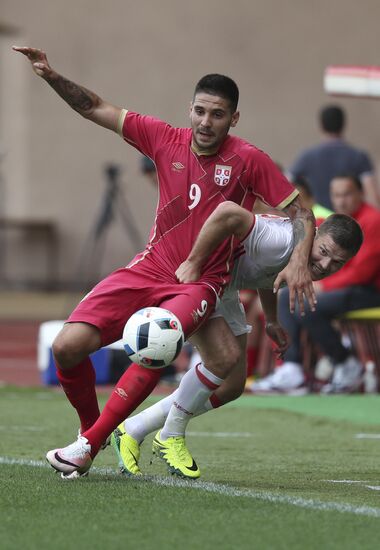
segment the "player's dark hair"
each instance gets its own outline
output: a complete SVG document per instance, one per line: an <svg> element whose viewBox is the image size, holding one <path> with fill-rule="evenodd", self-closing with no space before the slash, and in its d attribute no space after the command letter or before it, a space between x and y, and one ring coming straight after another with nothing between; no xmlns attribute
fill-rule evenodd
<svg viewBox="0 0 380 550"><path fill-rule="evenodd" d="M232 112L236 112L239 99L239 90L237 85L231 78L224 75L216 74L208 74L201 78L195 87L194 96L197 94L202 92L221 97L228 100L231 104Z"/></svg>
<svg viewBox="0 0 380 550"><path fill-rule="evenodd" d="M329 234L335 243L341 248L349 253L352 258L359 250L363 241L363 233L359 224L350 216L343 214L333 214L328 216L320 226L318 230L319 234Z"/></svg>
<svg viewBox="0 0 380 550"><path fill-rule="evenodd" d="M339 134L343 131L345 124L345 114L344 110L340 107L336 105L329 105L323 108L322 108L319 114L320 125L325 132L333 134Z"/></svg>
<svg viewBox="0 0 380 550"><path fill-rule="evenodd" d="M363 192L363 185L359 177L355 176L355 175L347 173L348 174L339 174L333 177L335 178L332 179L347 179L351 181L359 191Z"/></svg>

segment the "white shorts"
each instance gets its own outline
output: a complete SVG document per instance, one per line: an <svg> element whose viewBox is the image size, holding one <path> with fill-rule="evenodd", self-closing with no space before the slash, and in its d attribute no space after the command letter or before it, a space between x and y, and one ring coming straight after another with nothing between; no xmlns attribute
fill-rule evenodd
<svg viewBox="0 0 380 550"><path fill-rule="evenodd" d="M210 317L210 319L219 317L223 317L231 329L231 330L236 337L251 332L252 328L251 326L247 324L245 312L243 305L240 300L238 291L227 288L222 298L218 303L214 312Z"/></svg>

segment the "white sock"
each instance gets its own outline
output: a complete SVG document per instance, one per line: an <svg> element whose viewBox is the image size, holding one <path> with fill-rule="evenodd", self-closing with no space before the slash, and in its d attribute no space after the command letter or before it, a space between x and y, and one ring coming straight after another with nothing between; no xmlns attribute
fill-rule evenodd
<svg viewBox="0 0 380 550"><path fill-rule="evenodd" d="M176 396L171 407L160 436L162 440L175 436L184 436L187 424L191 418L195 416L197 412L205 408L207 400L214 391L219 387L223 380L215 375L210 371L201 363L186 373L180 383L179 387L176 391Z"/></svg>
<svg viewBox="0 0 380 550"><path fill-rule="evenodd" d="M214 407L211 402L209 398L202 406L200 406L198 410L194 413L193 417L196 417L201 415L209 411L214 409Z"/></svg>
<svg viewBox="0 0 380 550"><path fill-rule="evenodd" d="M149 434L158 430L163 427L167 418L170 409L178 394L178 389L173 392L173 393L157 402L134 416L127 418L124 422L124 427L127 433L132 437L140 444L145 438ZM199 416L215 408L209 399L203 404L202 404L194 414L194 417ZM194 366L192 370L196 369Z"/></svg>
<svg viewBox="0 0 380 550"><path fill-rule="evenodd" d="M178 389L171 394L139 413L125 420L124 425L126 432L140 443L142 442L149 433L159 430L164 425L170 409L178 393Z"/></svg>

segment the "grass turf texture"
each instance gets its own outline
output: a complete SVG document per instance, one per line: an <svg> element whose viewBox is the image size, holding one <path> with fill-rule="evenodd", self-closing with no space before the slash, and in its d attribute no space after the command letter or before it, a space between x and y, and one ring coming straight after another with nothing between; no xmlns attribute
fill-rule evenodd
<svg viewBox="0 0 380 550"><path fill-rule="evenodd" d="M1 548L55 549L81 547L104 548L135 547L143 550L152 548L213 549L249 548L266 549L377 549L380 529L380 491L369 488L380 486L379 457L380 440L355 438L357 433L380 434L380 398L376 396L302 397L244 397L227 407L192 420L187 444L201 467L201 481L170 484L173 478L167 476L164 465L159 461L149 466L151 437L142 446L141 469L150 476L142 481L134 481L115 474L115 458L111 448L99 454L89 478L73 482L62 481L43 461L47 449L73 442L77 427L76 417L63 395L54 390L22 390L3 387L0 391L0 532ZM353 480L361 483L332 483L327 480ZM223 436L227 431L236 435Z"/></svg>

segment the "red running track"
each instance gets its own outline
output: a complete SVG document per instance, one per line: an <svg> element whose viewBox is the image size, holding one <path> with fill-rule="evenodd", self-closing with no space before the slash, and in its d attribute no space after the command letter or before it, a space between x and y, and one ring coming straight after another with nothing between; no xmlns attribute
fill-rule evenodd
<svg viewBox="0 0 380 550"><path fill-rule="evenodd" d="M34 321L0 321L0 383L21 386L37 386L41 385L40 376L37 367L37 339L40 322Z"/></svg>

